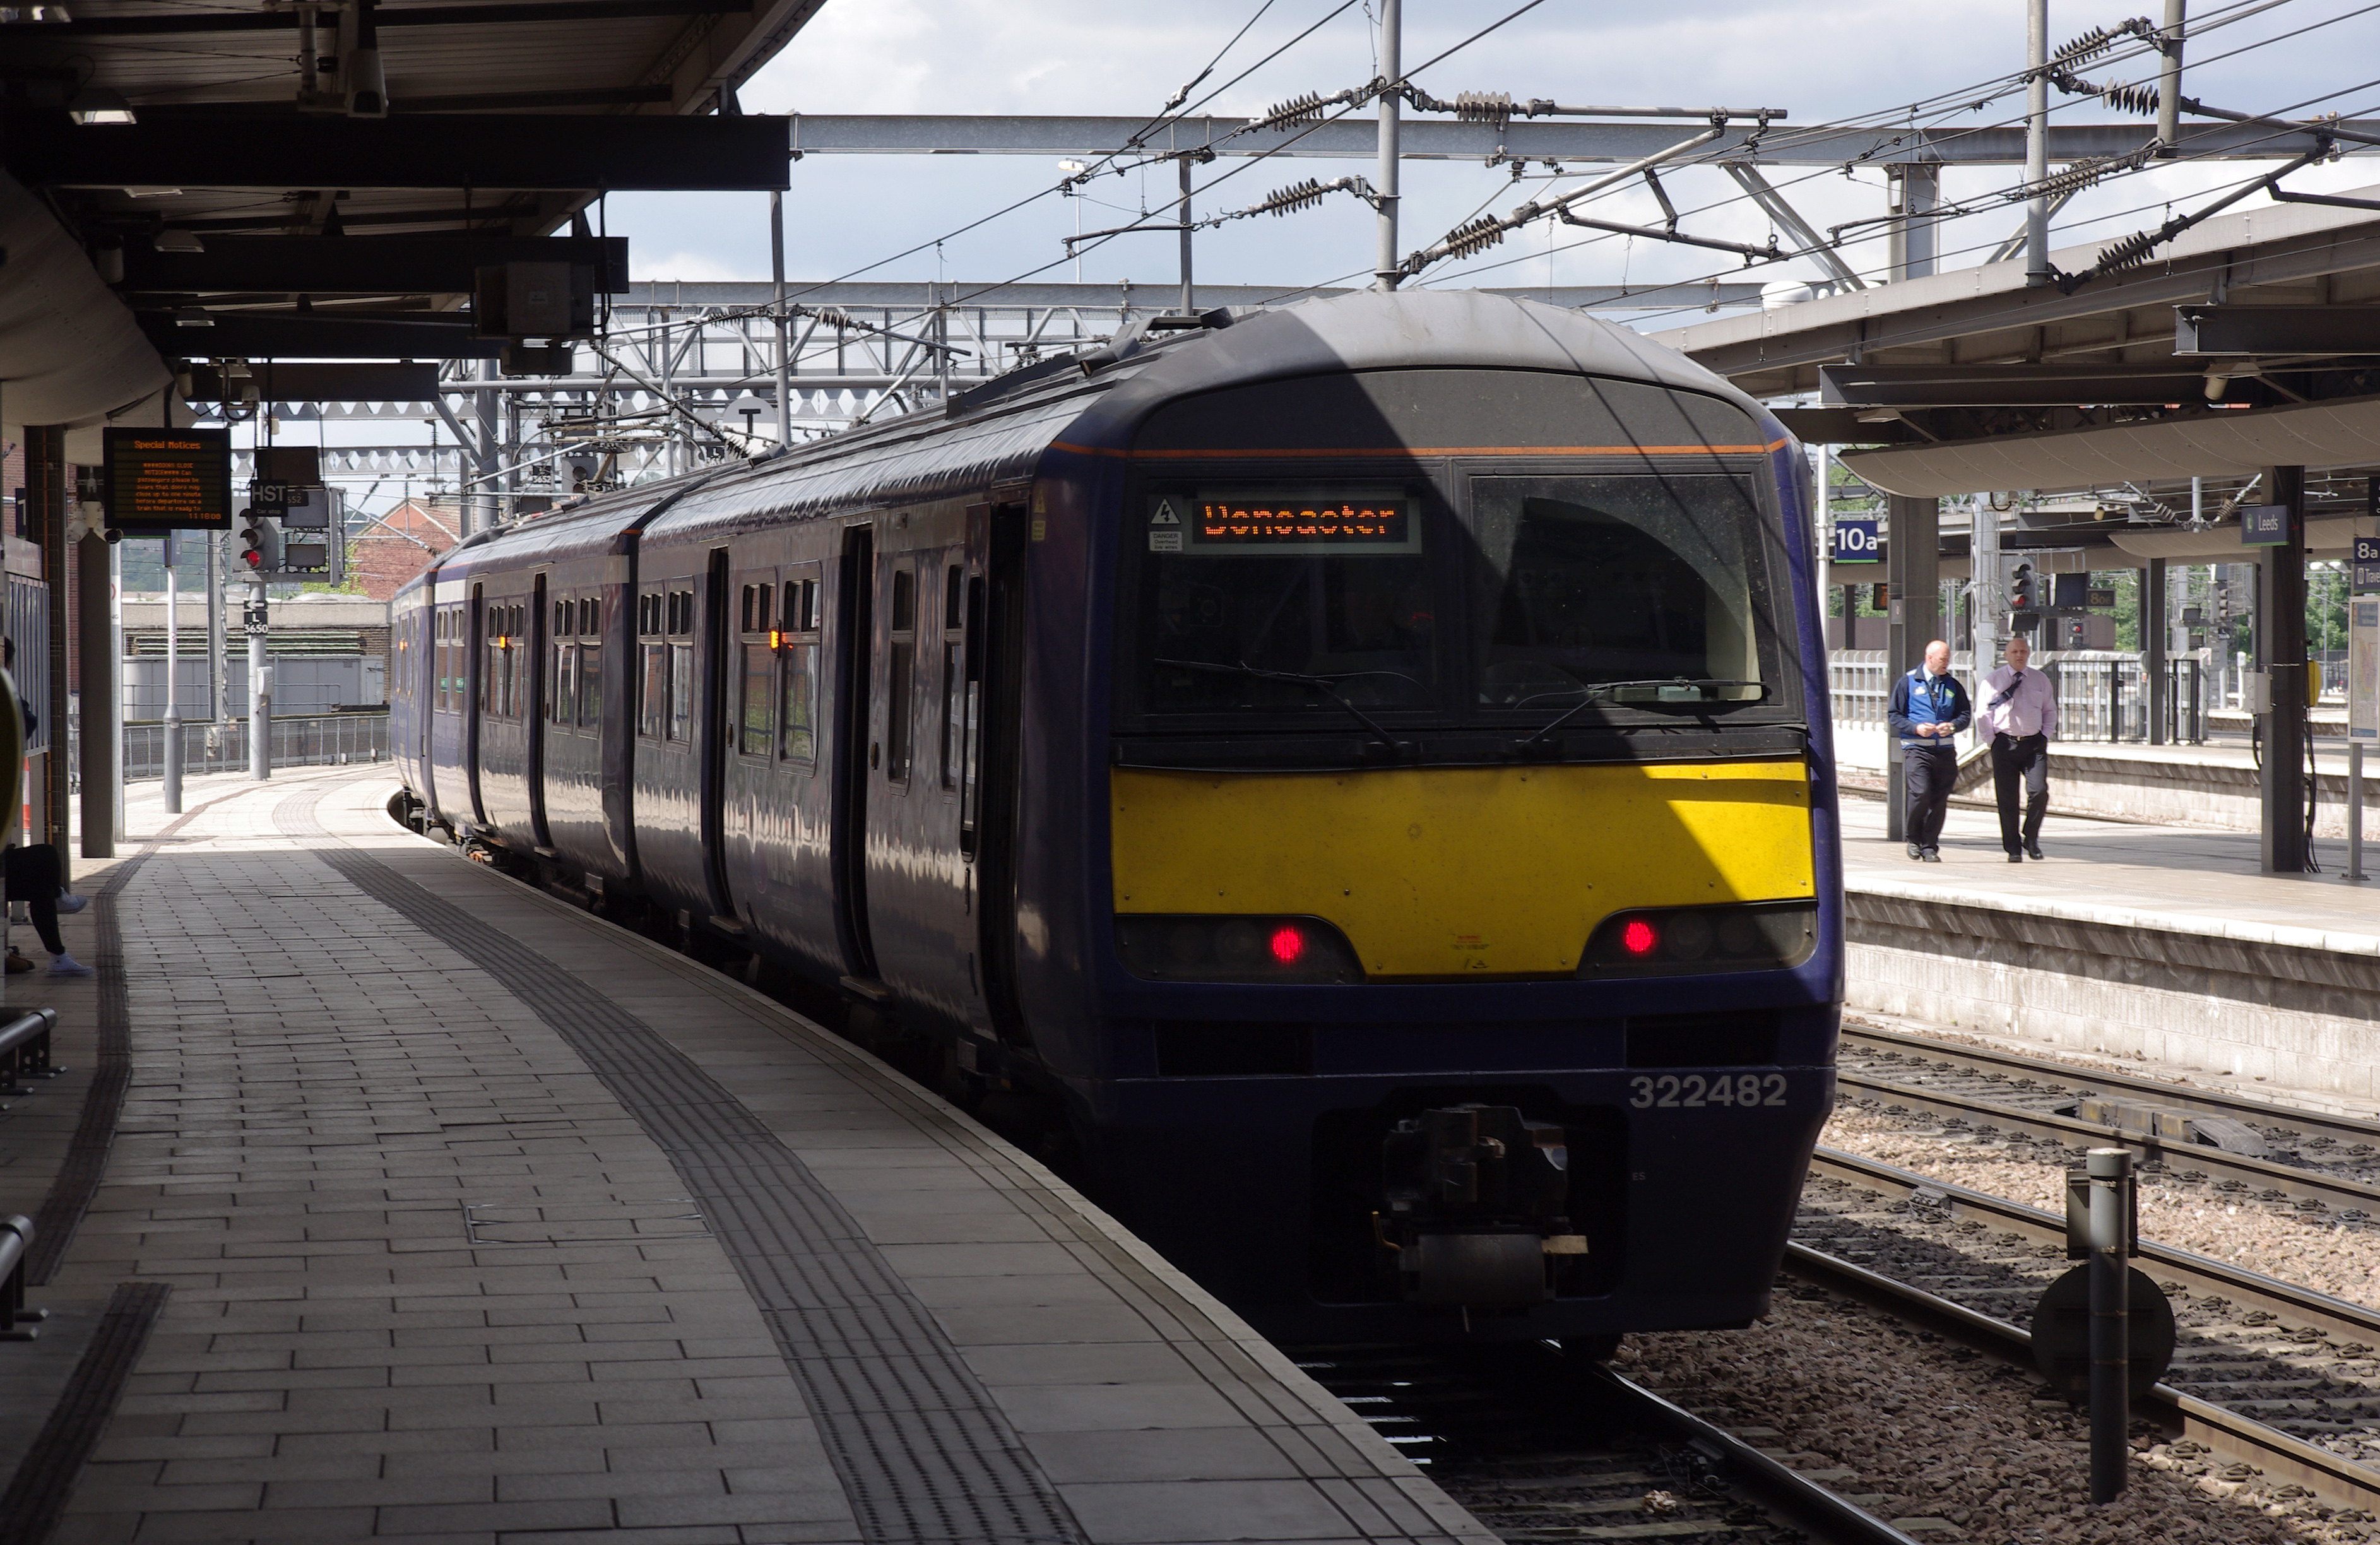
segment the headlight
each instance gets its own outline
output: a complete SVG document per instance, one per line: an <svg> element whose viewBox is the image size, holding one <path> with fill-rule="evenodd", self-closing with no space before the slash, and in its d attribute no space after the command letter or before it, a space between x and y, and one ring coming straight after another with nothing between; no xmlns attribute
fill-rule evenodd
<svg viewBox="0 0 2380 1545"><path fill-rule="evenodd" d="M1621 912L1597 926L1582 960L1581 976L1645 976L1746 970L1797 966L1815 952L1817 911L1814 902L1790 902Z"/></svg>
<svg viewBox="0 0 2380 1545"><path fill-rule="evenodd" d="M1363 972L1350 945L1336 927L1318 918L1300 916L1135 915L1117 918L1118 947L1127 968L1137 977L1160 981L1321 983L1363 981Z"/></svg>

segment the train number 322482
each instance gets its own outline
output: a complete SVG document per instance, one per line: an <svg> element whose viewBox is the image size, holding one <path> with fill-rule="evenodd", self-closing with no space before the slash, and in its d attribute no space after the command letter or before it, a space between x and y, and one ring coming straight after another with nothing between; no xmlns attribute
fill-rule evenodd
<svg viewBox="0 0 2380 1545"><path fill-rule="evenodd" d="M1785 1106L1788 1083L1783 1074L1744 1074L1733 1076L1670 1075L1633 1077L1631 1105L1635 1108L1680 1108Z"/></svg>

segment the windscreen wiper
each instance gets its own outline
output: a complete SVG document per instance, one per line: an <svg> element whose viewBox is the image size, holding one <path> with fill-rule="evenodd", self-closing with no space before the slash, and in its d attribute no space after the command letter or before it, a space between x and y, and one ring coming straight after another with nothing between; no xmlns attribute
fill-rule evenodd
<svg viewBox="0 0 2380 1545"><path fill-rule="evenodd" d="M1152 664L1215 674L1239 675L1252 679L1278 681L1298 685L1320 691L1355 718L1391 757L1402 755L1408 747L1391 738L1383 727L1340 692L1336 684L1329 677L1254 667L1243 662L1226 664L1170 659L1154 659Z"/></svg>
<svg viewBox="0 0 2380 1545"><path fill-rule="evenodd" d="M1591 704L1622 690L1687 687L1698 689L1756 687L1761 694L1753 701L1766 701L1772 690L1767 683L1737 678L1689 678L1681 676L1673 678L1600 682L1585 685L1580 701L1515 745L1514 754L1524 754L1544 743L1563 724Z"/></svg>

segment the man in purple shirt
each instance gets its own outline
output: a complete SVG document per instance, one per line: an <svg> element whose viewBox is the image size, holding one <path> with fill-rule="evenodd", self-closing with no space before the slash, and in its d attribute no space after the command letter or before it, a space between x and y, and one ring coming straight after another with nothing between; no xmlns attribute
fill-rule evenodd
<svg viewBox="0 0 2380 1545"><path fill-rule="evenodd" d="M2047 745L2057 726L2058 704L2054 687L2043 673L2029 669L2030 645L2022 636L2015 636L2006 644L2005 663L1990 672L1982 688L1985 702L1981 717L1990 741L1995 786L2004 846L2010 862L2044 858L2038 839L2046 808ZM2018 794L2021 780L2026 792L2021 828Z"/></svg>

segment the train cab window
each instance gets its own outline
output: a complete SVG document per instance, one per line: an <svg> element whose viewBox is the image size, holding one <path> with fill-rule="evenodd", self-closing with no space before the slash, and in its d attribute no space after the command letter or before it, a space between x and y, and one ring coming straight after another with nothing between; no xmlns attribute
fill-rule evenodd
<svg viewBox="0 0 2380 1545"><path fill-rule="evenodd" d="M1369 484L1153 490L1141 498L1146 546L1135 541L1139 707L1149 713L1253 713L1345 720L1344 701L1366 708L1425 710L1439 706L1435 534L1430 511L1409 491Z"/></svg>
<svg viewBox="0 0 2380 1545"><path fill-rule="evenodd" d="M910 775L913 745L913 713L912 692L916 661L917 604L915 574L905 565L892 570L889 614L890 636L886 658L884 773L889 783L905 784Z"/></svg>
<svg viewBox="0 0 2380 1545"><path fill-rule="evenodd" d="M667 597L659 590L638 597L638 606L639 684L638 734L655 738L665 737L669 725L669 646L667 640Z"/></svg>
<svg viewBox="0 0 2380 1545"><path fill-rule="evenodd" d="M794 571L784 581L780 612L782 629L778 753L780 760L807 769L815 766L816 748L815 724L820 583L815 566Z"/></svg>
<svg viewBox="0 0 2380 1545"><path fill-rule="evenodd" d="M1472 662L1480 706L1555 712L1598 699L1619 710L1672 704L1755 705L1789 692L1787 587L1770 580L1783 570L1750 481L1718 475L1475 479L1468 558Z"/></svg>
<svg viewBox="0 0 2380 1545"><path fill-rule="evenodd" d="M782 638L773 611L774 585L765 583L742 586L739 614L741 672L738 752L754 757L768 757L773 742L773 718L777 690L777 641Z"/></svg>

